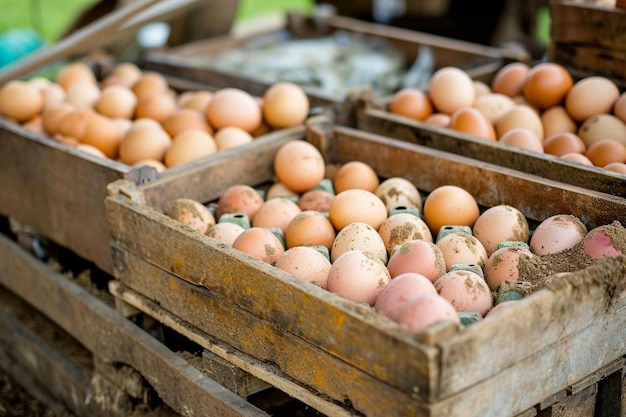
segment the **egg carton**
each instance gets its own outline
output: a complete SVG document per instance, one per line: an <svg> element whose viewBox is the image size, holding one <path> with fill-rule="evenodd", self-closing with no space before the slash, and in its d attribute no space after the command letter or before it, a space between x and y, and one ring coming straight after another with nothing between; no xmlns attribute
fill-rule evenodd
<svg viewBox="0 0 626 417"><path fill-rule="evenodd" d="M320 149L327 163L342 164L356 159L370 164L381 178L405 177L426 194L444 183L458 185L472 193L483 208L505 203L516 207L535 223L557 213L578 215L588 228L611 224L622 238L626 199L550 180L453 154L338 125L323 116L309 121L306 131L277 137L232 161L214 160L201 181L166 194L166 177L140 186L124 181L112 183L106 203L115 262L111 292L120 300L176 329L206 349L327 415L413 416L527 416L555 405L566 396L568 400L596 398L598 381L613 372L624 355L623 339L626 329L619 315L626 300L623 284L624 257L603 258L533 293L492 319L484 319L465 327L450 323L438 323L415 333L381 316L369 306L351 302L203 235L166 215L175 199L191 193L204 203L216 200L230 185L241 183L258 186L274 181L273 158L284 143L305 139ZM613 397L615 406L622 399Z"/></svg>

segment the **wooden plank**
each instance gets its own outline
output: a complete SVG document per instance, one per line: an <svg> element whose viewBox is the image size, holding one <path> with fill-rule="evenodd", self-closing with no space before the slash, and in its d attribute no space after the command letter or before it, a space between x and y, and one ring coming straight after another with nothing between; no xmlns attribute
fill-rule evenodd
<svg viewBox="0 0 626 417"><path fill-rule="evenodd" d="M0 283L35 307L79 341L82 345L108 362L120 362L132 367L142 375L168 405L178 412L227 417L236 416L265 416L265 413L193 368L183 359L86 291L45 266L4 236L0 236Z"/></svg>
<svg viewBox="0 0 626 417"><path fill-rule="evenodd" d="M572 395L569 395L559 402L547 408L540 411L536 416L540 417L597 417L595 413L595 409L597 389L597 385L593 384L582 391Z"/></svg>
<svg viewBox="0 0 626 417"><path fill-rule="evenodd" d="M232 391L245 398L249 396L263 391L272 386L271 385L254 376L213 353L208 350L203 350L202 355L202 361L200 369L205 373L222 385L228 388Z"/></svg>
<svg viewBox="0 0 626 417"><path fill-rule="evenodd" d="M552 0L549 4L549 8L551 19L550 37L554 42L587 45L593 45L611 50L619 50L626 51L626 11L615 7L597 6L589 3L583 4L573 1Z"/></svg>
<svg viewBox="0 0 626 417"><path fill-rule="evenodd" d="M616 219L626 225L626 199L542 178L468 158L417 145L391 139L350 128L337 126L332 134L331 146L326 153L333 163L344 163L354 159L369 163L381 177L402 176L412 182L422 191L429 192L441 185L453 184L464 188L472 194L480 205L488 207L500 204L508 204L517 208L529 218L540 221L554 214L575 214L590 228L610 223ZM541 200L534 197L542 195Z"/></svg>
<svg viewBox="0 0 626 417"><path fill-rule="evenodd" d="M488 141L454 130L432 126L422 122L415 121L392 114L385 110L386 100L375 101L367 97L361 97L362 102L355 105L356 119L356 127L362 130L443 151L449 152L545 178L572 184L577 186L626 198L626 183L622 175L597 167L588 167L550 155L533 152L524 149L508 146L498 142Z"/></svg>
<svg viewBox="0 0 626 417"><path fill-rule="evenodd" d="M110 182L123 178L141 183L154 175L154 170L133 169L123 164L96 157L65 146L51 139L31 133L11 122L0 118L0 214L11 216L61 245L74 251L82 257L94 262L105 271L110 272L111 261L104 202L106 187Z"/></svg>
<svg viewBox="0 0 626 417"><path fill-rule="evenodd" d="M549 49L550 60L558 63L564 66L569 70L574 73L578 70L588 71L589 75L603 75L613 80L619 88L623 91L626 85L626 50L609 50L593 45L581 45L558 42L552 42Z"/></svg>
<svg viewBox="0 0 626 417"><path fill-rule="evenodd" d="M329 405L310 394L311 389L303 390L302 383L332 399L349 404L356 410L369 415L424 415L423 403L411 401L409 396L375 379L362 370L326 352L333 348L331 339L340 336L340 342L348 342L341 335L341 321L349 321L329 311L324 318L319 316L311 298L294 306L301 311L306 304L306 316L291 310L289 320L281 320L257 312L249 313L231 297L223 297L220 290L213 286L210 290L193 285L170 274L125 251L119 253L124 270L117 271L120 281L132 291L120 292L120 284L115 283L113 292L135 307L143 311L147 309L158 319L224 359L234 362L243 369L294 397L324 412ZM390 361L415 368L432 359L419 357L419 349L409 358L402 357L404 350L399 343L392 356L388 354L390 348L383 352L376 344L380 337L372 332L357 334L346 328L353 340L345 349L350 349L351 361L368 361L369 367L387 373L386 363ZM252 271L247 273L234 272L238 287L244 287L241 276L251 283L242 290L248 294L253 288L260 292L252 283L259 274ZM286 321L306 321L310 333L292 334L288 328L295 327ZM289 300L289 292L274 288L269 292L281 295L281 306L299 302ZM252 301L263 309L280 308L274 304L253 297ZM251 357L244 361L233 356L233 348ZM215 348L215 340L228 344L232 349ZM184 323L207 335L194 338L194 331L187 328ZM269 286L275 287L270 276L262 276ZM305 340L312 338L320 339L317 346ZM365 343L372 348L365 351L359 348ZM229 270L238 270L230 259ZM375 391L381 396L371 396ZM318 301L321 308L326 305ZM336 407L332 415L339 412ZM324 294L327 299L334 297ZM214 323L224 323L218 327Z"/></svg>

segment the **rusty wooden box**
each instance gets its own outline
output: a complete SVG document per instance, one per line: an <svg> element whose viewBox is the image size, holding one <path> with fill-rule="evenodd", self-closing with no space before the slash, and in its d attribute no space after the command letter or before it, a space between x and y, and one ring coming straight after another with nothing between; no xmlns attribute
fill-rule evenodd
<svg viewBox="0 0 626 417"><path fill-rule="evenodd" d="M114 255L114 293L141 309L159 311L158 320L175 323L203 347L251 372L328 415L408 416L529 416L549 406L554 399L590 386L590 377L623 358L626 327L622 318L626 297L624 286L625 257L605 258L538 291L502 313L498 320L485 319L465 328L437 324L415 334L381 317L368 306L358 305L296 278L179 224L164 214L176 198L197 193L197 188L204 188L204 202L213 201L232 183L262 184L273 180L273 156L286 141L305 139L302 131L290 137L275 138L254 154L245 154L237 161L214 160L205 172L201 186L173 189L165 177L140 186L123 181L112 184L106 203ZM472 159L341 126L315 118L307 126L306 139L321 149L327 162L339 164L358 159L371 165L381 177L404 176L425 193L442 184L456 184L469 190L483 207L506 203L519 208L529 219L538 221L558 213L577 214L589 228L626 219L626 199L557 182Z"/></svg>
<svg viewBox="0 0 626 417"><path fill-rule="evenodd" d="M256 71L249 70L259 58L244 61L245 68L228 70L215 65L215 61L227 53L243 52L281 45L288 41L307 41L326 40L333 36L346 44L359 45L361 41L382 51L396 51L404 62L403 76L409 73L412 66L415 77L411 83L418 84L425 82L433 68L455 65L465 69L478 80L510 60L528 59L526 52L518 48L492 47L400 28L371 23L353 18L335 15L321 16L306 16L297 12L286 13L284 25L250 34L226 36L200 40L183 45L146 51L141 58L141 64L144 68L183 78L201 82L208 80L215 85L229 84L259 95L272 82L289 79L302 84L310 95L313 105L344 105L345 91L354 78L375 71L380 65L380 60L370 56L369 64L347 78L336 77L341 84L334 88L321 88L334 85L329 79L339 72L337 68L344 64L337 58L333 69L313 67L312 74L302 75L303 69L307 69L308 62L319 58L304 55L290 56L285 52L279 56L272 48L267 52L273 71L267 71L266 62ZM335 55L347 62L356 58L348 56L342 45L340 52L329 52L330 48L320 48L317 54ZM288 64L289 72L285 71L282 79L276 79L275 69ZM388 82L394 74L386 74L373 81ZM314 70L325 71L322 75Z"/></svg>
<svg viewBox="0 0 626 417"><path fill-rule="evenodd" d="M575 73L603 75L623 83L626 72L626 10L618 8L596 1L551 0L549 4L551 25L550 34L550 44L548 52L550 60L560 63Z"/></svg>

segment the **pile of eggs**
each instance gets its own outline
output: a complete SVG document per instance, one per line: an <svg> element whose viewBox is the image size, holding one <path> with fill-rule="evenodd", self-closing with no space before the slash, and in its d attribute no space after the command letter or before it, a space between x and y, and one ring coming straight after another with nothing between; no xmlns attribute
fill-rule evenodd
<svg viewBox="0 0 626 417"><path fill-rule="evenodd" d="M175 92L163 75L152 71L143 71L133 63L125 62L117 64L107 76L99 82L90 67L83 62L77 61L63 66L52 81L42 77L11 81L0 87L0 115L21 124L26 128L95 155L119 161L128 165L152 165L159 171L210 155L221 150L243 145L272 130L296 126L303 123L309 113L309 100L303 89L295 84L280 82L271 85L260 98L236 88Z"/></svg>
<svg viewBox="0 0 626 417"><path fill-rule="evenodd" d="M452 129L483 139L498 142L535 152L550 154L561 158L626 174L626 92L620 94L618 87L611 79L601 76L589 76L575 82L567 69L557 63L543 62L531 66L520 61L504 65L495 75L489 84L472 80L467 73L457 67L443 67L433 74L427 91L416 88L406 88L395 93L388 103L388 110L392 113L433 125Z"/></svg>
<svg viewBox="0 0 626 417"><path fill-rule="evenodd" d="M464 324L488 315L513 298L500 291L504 282L514 283L523 280L518 267L521 259L559 253L580 244L588 234L584 224L573 215L556 215L541 222L531 235L527 219L517 208L502 204L482 211L469 191L454 185L442 185L425 196L408 180L397 176L381 180L369 165L358 160L335 166L327 165L319 151L309 142L298 140L284 144L278 151L274 160L275 180L266 190L241 184L230 186L217 200L206 204L182 198L175 201L168 215L195 230L249 255L349 300L371 306L385 316L414 330L445 320Z"/></svg>

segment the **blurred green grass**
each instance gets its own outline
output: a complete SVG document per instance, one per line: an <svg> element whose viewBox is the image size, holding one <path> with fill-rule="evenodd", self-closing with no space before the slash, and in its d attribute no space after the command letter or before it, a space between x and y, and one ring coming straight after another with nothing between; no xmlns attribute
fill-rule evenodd
<svg viewBox="0 0 626 417"><path fill-rule="evenodd" d="M25 28L35 29L46 42L55 42L81 11L85 8L97 2L95 0L0 0L0 34L12 29ZM256 16L263 13L279 10L294 9L305 11L311 11L314 0L239 0L239 4L236 19L244 19Z"/></svg>

